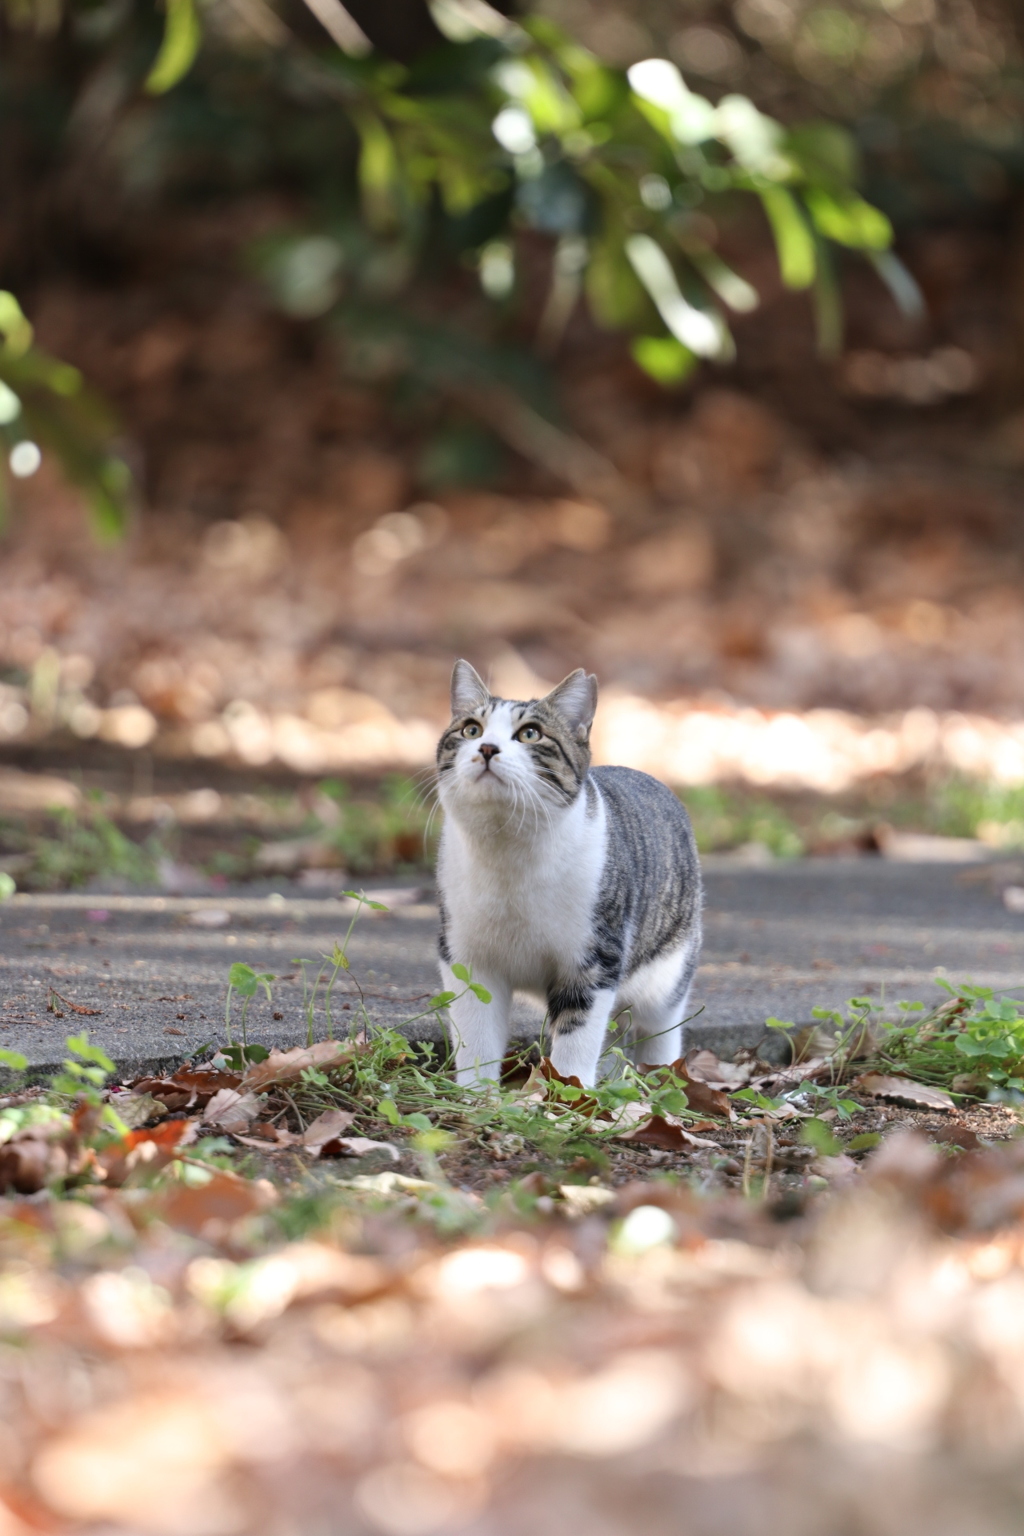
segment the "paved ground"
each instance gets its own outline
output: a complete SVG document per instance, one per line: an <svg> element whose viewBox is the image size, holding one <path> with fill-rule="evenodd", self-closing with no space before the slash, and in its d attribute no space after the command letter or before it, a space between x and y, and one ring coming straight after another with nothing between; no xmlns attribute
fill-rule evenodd
<svg viewBox="0 0 1024 1536"><path fill-rule="evenodd" d="M60 1060L65 1036L84 1027L124 1068L177 1060L207 1042L224 1041L224 997L228 967L238 959L277 975L272 1005L261 998L252 1008L249 1039L289 1046L305 1040L300 957L316 961L343 934L349 918L336 899L292 899L250 889L212 898L89 895L17 896L0 907L0 1045L21 1049L38 1068ZM725 1051L761 1038L766 1015L806 1021L814 1004L834 1005L865 992L884 999L935 997L935 971L1004 988L1024 987L1024 917L1005 911L998 868L901 864L864 860L810 861L758 869L709 860L705 950L689 1034ZM361 919L351 940L352 975L361 982L372 1019L397 1025L418 1012L437 985L433 960L436 912L430 890L380 892L393 912ZM353 983L343 975L335 990L335 1019L346 1023L358 998ZM537 1017L523 1006L517 1020L525 1033ZM98 1010L95 1015L76 1014L68 1004ZM323 1010L317 1010L317 1038L324 1030Z"/></svg>

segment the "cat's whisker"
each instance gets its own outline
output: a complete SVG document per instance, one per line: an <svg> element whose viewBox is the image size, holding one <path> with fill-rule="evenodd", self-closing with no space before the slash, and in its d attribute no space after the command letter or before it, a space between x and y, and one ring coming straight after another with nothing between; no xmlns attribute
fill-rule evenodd
<svg viewBox="0 0 1024 1536"><path fill-rule="evenodd" d="M547 826L551 825L553 814L552 808L544 799L535 785L524 782L524 793L529 795L531 804L537 816L538 820L542 818Z"/></svg>
<svg viewBox="0 0 1024 1536"><path fill-rule="evenodd" d="M423 843L425 852L429 846L432 829L435 821L442 807L439 798L435 798L434 803L431 808L424 828L423 837Z"/></svg>
<svg viewBox="0 0 1024 1536"><path fill-rule="evenodd" d="M437 793L437 783L436 768L432 768L420 770L408 778L403 794L397 798L400 805L413 805L418 809L423 809Z"/></svg>
<svg viewBox="0 0 1024 1536"><path fill-rule="evenodd" d="M509 783L513 793L513 805L509 816L503 826L503 830L507 830L519 807L520 799L520 787L513 778ZM522 831L522 816L520 816L520 823L516 830L516 836ZM523 800L523 806L525 812L525 794Z"/></svg>

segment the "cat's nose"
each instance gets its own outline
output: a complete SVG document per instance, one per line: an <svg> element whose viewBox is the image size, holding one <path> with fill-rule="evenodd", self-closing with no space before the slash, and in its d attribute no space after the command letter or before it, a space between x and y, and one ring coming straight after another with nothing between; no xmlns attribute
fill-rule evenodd
<svg viewBox="0 0 1024 1536"><path fill-rule="evenodd" d="M485 764L489 764L490 760L499 754L500 749L497 745L489 744L482 744L478 750L479 754L483 759Z"/></svg>

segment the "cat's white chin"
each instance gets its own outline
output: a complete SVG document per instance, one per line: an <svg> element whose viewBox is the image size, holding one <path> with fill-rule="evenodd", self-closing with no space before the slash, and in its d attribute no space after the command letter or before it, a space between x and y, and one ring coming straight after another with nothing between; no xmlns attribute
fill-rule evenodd
<svg viewBox="0 0 1024 1536"><path fill-rule="evenodd" d="M509 782L493 769L484 769L463 777L458 785L458 793L464 798L487 803L495 801L506 801L513 798Z"/></svg>

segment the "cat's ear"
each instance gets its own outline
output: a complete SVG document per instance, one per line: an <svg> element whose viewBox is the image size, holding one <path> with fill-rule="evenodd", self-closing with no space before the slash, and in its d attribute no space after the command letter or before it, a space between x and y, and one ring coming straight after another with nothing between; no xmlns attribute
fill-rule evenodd
<svg viewBox="0 0 1024 1536"><path fill-rule="evenodd" d="M544 702L556 708L573 730L578 740L585 742L596 711L598 692L597 677L581 668L571 673L548 694Z"/></svg>
<svg viewBox="0 0 1024 1536"><path fill-rule="evenodd" d="M484 708L489 702L491 696L489 690L471 664L461 658L456 662L451 679L451 706L453 718L472 713Z"/></svg>

